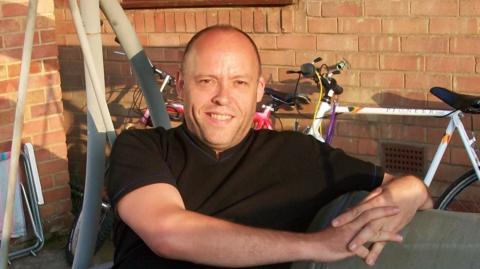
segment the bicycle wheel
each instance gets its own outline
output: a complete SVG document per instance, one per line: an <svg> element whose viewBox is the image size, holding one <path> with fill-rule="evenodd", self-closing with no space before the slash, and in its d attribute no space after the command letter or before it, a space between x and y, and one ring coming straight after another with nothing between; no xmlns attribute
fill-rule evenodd
<svg viewBox="0 0 480 269"><path fill-rule="evenodd" d="M114 216L112 211L109 206L104 206L105 203L102 203L101 216L100 214L99 227L94 252L94 254L98 252L103 244L109 237L113 228ZM67 262L72 266L73 262L77 244L79 239L80 227L82 217L81 211L75 218L70 231L66 248L65 250Z"/></svg>
<svg viewBox="0 0 480 269"><path fill-rule="evenodd" d="M443 210L480 213L480 182L477 177L473 169L463 175L450 185L440 197L437 201L435 208Z"/></svg>

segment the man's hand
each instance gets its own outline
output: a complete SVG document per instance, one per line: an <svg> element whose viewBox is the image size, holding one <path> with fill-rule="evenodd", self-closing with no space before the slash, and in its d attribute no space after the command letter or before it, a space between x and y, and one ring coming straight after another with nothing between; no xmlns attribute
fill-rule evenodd
<svg viewBox="0 0 480 269"><path fill-rule="evenodd" d="M385 207L375 207L370 209L366 209L351 221L343 225L335 227L331 226L319 232L312 234L312 239L319 243L319 246L311 249L313 251L311 260L319 262L331 262L355 255L365 258L369 255L370 251L365 247L361 245L353 250L348 249L349 242L369 223L383 219L383 218L392 217L396 215L400 212L398 207L387 206ZM403 239L399 234L385 230L379 230L378 232L368 238L368 241L373 242L384 242L388 241L399 242Z"/></svg>
<svg viewBox="0 0 480 269"><path fill-rule="evenodd" d="M347 211L336 218L332 222L332 227L340 227L349 223L356 221L362 213L377 207L393 206L397 206L400 210L399 214L382 218L376 219L366 224L354 237L348 245L349 250L361 257L364 258L366 263L370 265L374 264L385 245L385 242L376 242L371 238L377 238L379 233L386 232L395 233L399 231L409 223L418 209L425 209L432 208L433 203L423 182L418 178L411 176L405 176L390 181L371 193L357 206ZM358 249L366 248L363 245L368 242L375 242L370 248L368 255L359 255Z"/></svg>

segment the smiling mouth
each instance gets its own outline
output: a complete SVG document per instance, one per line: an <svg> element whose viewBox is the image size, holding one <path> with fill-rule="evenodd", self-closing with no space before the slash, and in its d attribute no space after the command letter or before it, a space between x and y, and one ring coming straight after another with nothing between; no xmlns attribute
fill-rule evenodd
<svg viewBox="0 0 480 269"><path fill-rule="evenodd" d="M208 113L208 115L212 118L216 120L223 121L229 120L233 118L231 115L225 114L212 113Z"/></svg>

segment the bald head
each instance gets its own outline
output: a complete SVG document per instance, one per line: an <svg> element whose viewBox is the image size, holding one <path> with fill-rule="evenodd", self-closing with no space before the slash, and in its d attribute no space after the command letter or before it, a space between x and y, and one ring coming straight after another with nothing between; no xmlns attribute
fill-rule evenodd
<svg viewBox="0 0 480 269"><path fill-rule="evenodd" d="M250 48L254 54L256 58L256 63L259 77L261 73L261 62L260 57L257 46L251 38L245 33L239 29L229 25L215 25L206 28L196 33L188 43L185 49L182 61L182 72L189 68L191 58L192 52L196 50L197 44L207 39L213 38L219 35L230 35L239 37L245 41L246 46ZM228 40L224 40L224 46L230 46Z"/></svg>

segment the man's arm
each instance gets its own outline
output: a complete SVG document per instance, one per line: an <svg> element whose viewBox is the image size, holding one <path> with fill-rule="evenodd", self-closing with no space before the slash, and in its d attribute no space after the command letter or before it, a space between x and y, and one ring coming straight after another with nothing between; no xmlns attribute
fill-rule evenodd
<svg viewBox="0 0 480 269"><path fill-rule="evenodd" d="M366 248L360 247L353 253L347 249L347 244L360 229L368 222L398 213L398 209L393 207L378 207L371 210L367 210L358 216L355 221L340 227L331 227L321 232L306 234L277 231L250 227L233 223L186 210L182 199L177 189L170 184L159 183L142 187L129 193L118 202L117 210L122 220L137 233L154 252L162 257L218 266L239 267L295 261L300 260L331 261L341 259L355 254L364 257L369 254ZM399 241L398 235L383 231L370 241Z"/></svg>
<svg viewBox="0 0 480 269"><path fill-rule="evenodd" d="M376 207L393 206L400 208L400 213L396 215L375 220L365 226L353 239L349 244L349 249L353 251L358 247L368 242L370 237L381 231L398 232L409 223L418 209L429 209L433 207L433 202L424 183L418 178L414 176L409 176L395 177L386 173L381 187L374 191L357 206L347 211L336 218L332 222L332 226L339 227L353 221L366 210L370 210ZM365 260L368 264L373 265L383 249L385 242L379 242L372 245L369 253Z"/></svg>

